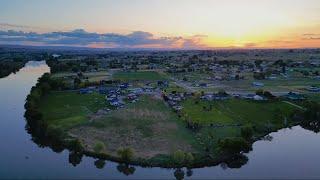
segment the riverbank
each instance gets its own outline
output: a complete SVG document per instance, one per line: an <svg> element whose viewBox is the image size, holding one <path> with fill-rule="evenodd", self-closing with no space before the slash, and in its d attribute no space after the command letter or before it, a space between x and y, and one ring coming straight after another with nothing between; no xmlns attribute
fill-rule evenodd
<svg viewBox="0 0 320 180"><path fill-rule="evenodd" d="M299 123L291 119L293 113L300 109L285 103L276 102L277 106L271 102L267 104L252 104L248 101L238 102L234 100L213 104L218 115L211 120L205 119L198 130L188 129L182 116L173 112L162 100L146 96L141 97L139 101L123 109L113 111L98 117L94 115L105 106L104 97L97 94L82 95L75 92L53 91L59 88L58 82L51 79L49 74L44 74L31 92L26 101L26 115L29 126L35 131L35 135L44 137L51 143L71 150L77 153L118 162L150 167L164 167L168 168L179 167L200 167L216 165L225 162L231 167L239 167L247 162L247 158L242 154L249 151L254 142L269 133ZM212 126L218 119L220 124L224 122L228 124L240 115L229 109L238 109L234 106L238 103L251 111L241 111L243 120L238 122L239 126L219 126ZM274 117L275 122L269 122L268 113L263 115L263 111L270 113L276 111L286 117ZM200 103L194 103L192 110L203 106L210 107L210 104L206 104ZM207 109L199 110L205 118L211 113ZM188 108L186 108L185 114L195 120L194 115L188 115ZM225 121L221 122L221 117L227 117ZM274 107L267 111L265 106ZM263 122L269 124L263 129ZM251 112L258 112L253 115Z"/></svg>
<svg viewBox="0 0 320 180"><path fill-rule="evenodd" d="M25 66L25 63L26 65L27 61L17 61L19 62L11 61L0 61L0 78L3 78L11 74L11 73L15 73L20 69Z"/></svg>

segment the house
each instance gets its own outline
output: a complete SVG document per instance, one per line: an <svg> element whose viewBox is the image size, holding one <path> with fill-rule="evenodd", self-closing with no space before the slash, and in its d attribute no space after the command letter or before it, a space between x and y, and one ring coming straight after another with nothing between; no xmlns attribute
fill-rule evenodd
<svg viewBox="0 0 320 180"><path fill-rule="evenodd" d="M168 102L169 106L171 106L172 107L177 105L177 102L170 100Z"/></svg>
<svg viewBox="0 0 320 180"><path fill-rule="evenodd" d="M200 83L199 86L202 87L207 87L207 84L205 83Z"/></svg>
<svg viewBox="0 0 320 180"><path fill-rule="evenodd" d="M115 98L111 100L110 99L109 104L112 106L118 107L122 105L122 103L116 98Z"/></svg>
<svg viewBox="0 0 320 180"><path fill-rule="evenodd" d="M99 93L102 94L119 94L120 92L118 88L114 87L110 87L100 86L98 89Z"/></svg>
<svg viewBox="0 0 320 180"><path fill-rule="evenodd" d="M98 92L101 94L107 94L108 92L107 88L102 86L101 85L98 89Z"/></svg>
<svg viewBox="0 0 320 180"><path fill-rule="evenodd" d="M311 86L307 88L308 91L313 92L320 92L320 88L315 86Z"/></svg>
<svg viewBox="0 0 320 180"><path fill-rule="evenodd" d="M123 83L122 84L121 83L119 87L121 88L119 89L127 89L129 87L129 83Z"/></svg>
<svg viewBox="0 0 320 180"><path fill-rule="evenodd" d="M172 107L175 111L180 111L184 108L181 106L177 105Z"/></svg>
<svg viewBox="0 0 320 180"><path fill-rule="evenodd" d="M270 80L274 80L277 79L277 76L273 74L267 78Z"/></svg>
<svg viewBox="0 0 320 180"><path fill-rule="evenodd" d="M241 97L244 99L253 100L255 95L256 94L248 94Z"/></svg>
<svg viewBox="0 0 320 180"><path fill-rule="evenodd" d="M227 94L218 93L214 94L207 94L202 96L201 99L210 101L215 100L225 100L230 98L231 97Z"/></svg>
<svg viewBox="0 0 320 180"><path fill-rule="evenodd" d="M284 96L286 98L292 100L304 100L305 99L301 94L292 92L289 92L288 94Z"/></svg>
<svg viewBox="0 0 320 180"><path fill-rule="evenodd" d="M143 87L144 91L147 92L152 92L154 88L151 86L147 85Z"/></svg>
<svg viewBox="0 0 320 180"><path fill-rule="evenodd" d="M159 87L168 87L169 86L169 82L167 81L158 81L157 84Z"/></svg>
<svg viewBox="0 0 320 180"><path fill-rule="evenodd" d="M127 95L127 99L132 101L137 99L138 97L136 94L132 93L131 93Z"/></svg>
<svg viewBox="0 0 320 180"><path fill-rule="evenodd" d="M132 93L137 94L142 94L144 92L142 88L135 88L128 90Z"/></svg>
<svg viewBox="0 0 320 180"><path fill-rule="evenodd" d="M56 54L52 54L52 57L54 58L58 58L62 55Z"/></svg>
<svg viewBox="0 0 320 180"><path fill-rule="evenodd" d="M265 100L265 98L261 96L257 95L256 94L253 98L253 100L257 101L261 101Z"/></svg>
<svg viewBox="0 0 320 180"><path fill-rule="evenodd" d="M88 88L82 88L79 90L79 94L89 94L93 93L93 90L92 90Z"/></svg>
<svg viewBox="0 0 320 180"><path fill-rule="evenodd" d="M183 97L184 97L183 94L170 94L166 97L170 100L173 101L178 102L182 101Z"/></svg>
<svg viewBox="0 0 320 180"><path fill-rule="evenodd" d="M259 82L253 82L252 85L256 87L263 87L265 85L263 83Z"/></svg>

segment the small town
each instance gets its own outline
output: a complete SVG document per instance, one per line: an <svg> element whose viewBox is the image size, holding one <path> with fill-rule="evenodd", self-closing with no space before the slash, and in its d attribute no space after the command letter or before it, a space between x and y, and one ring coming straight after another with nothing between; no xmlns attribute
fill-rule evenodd
<svg viewBox="0 0 320 180"><path fill-rule="evenodd" d="M0 118L0 179L178 179L320 179L320 135L320 0L122 0L54 0L0 0Z"/></svg>
<svg viewBox="0 0 320 180"><path fill-rule="evenodd" d="M235 50L223 51L139 52L88 54L73 54L66 51L58 52L46 55L46 62L50 68L51 74L46 74L41 77L36 87L30 94L30 101L25 104L28 108L27 114L34 118L44 119L46 123L46 136L53 138L60 137L56 141L72 146L81 147L86 154L119 161L125 161L135 164L165 167L188 166L193 167L220 163L236 155L239 159L229 162L229 167L238 166L247 161L243 153L250 151L252 143L277 130L314 121L304 115L306 111L318 111L311 108L313 102L318 103L320 98L319 63L317 63L320 56L318 50L288 50ZM184 160L175 160L176 156L186 156ZM241 61L242 56L245 56L252 61ZM305 54L304 59L297 58L297 54ZM130 157L125 157L121 152L131 153ZM75 143L67 142L69 138L74 139ZM38 100L38 93L42 94ZM36 107L33 103L40 103Z"/></svg>

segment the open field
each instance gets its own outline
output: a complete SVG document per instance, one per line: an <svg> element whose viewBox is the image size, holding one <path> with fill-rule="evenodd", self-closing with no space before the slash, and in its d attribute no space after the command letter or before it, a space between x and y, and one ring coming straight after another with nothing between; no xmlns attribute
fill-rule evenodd
<svg viewBox="0 0 320 180"><path fill-rule="evenodd" d="M103 95L97 94L95 93L91 94L81 95L75 92L52 92L44 98L40 105L40 109L43 114L43 118L51 125L58 127L64 130L67 130L71 128L88 122L87 116L106 106L105 100Z"/></svg>
<svg viewBox="0 0 320 180"><path fill-rule="evenodd" d="M241 127L251 125L254 129L254 136L257 137L262 135L269 131L278 129L286 126L291 123L290 114L299 108L284 102L257 102L233 99L213 102L200 101L195 105L195 100L191 98L186 100L181 104L184 106L182 119L168 107L163 100L158 97L148 96L141 96L138 102L127 104L125 108L110 111L105 114L95 116L98 110L105 108L106 106L103 96L95 93L91 94L82 95L72 92L53 92L45 97L41 104L41 111L43 114L43 118L49 122L49 126L57 127L68 132L72 136L81 140L87 150L96 152L95 147L102 144L103 148L99 153L105 153L113 156L117 156L117 150L121 148L131 148L135 153L135 157L150 159L159 155L169 155L179 150L186 152L201 153L209 150L213 153L218 153L218 140L229 137L241 137ZM201 124L201 128L195 132L187 128L183 118L190 119Z"/></svg>
<svg viewBox="0 0 320 180"><path fill-rule="evenodd" d="M318 86L320 85L320 81L318 80L307 78L289 78L291 79L287 79L265 80L241 80L219 81L215 81L210 84L207 85L209 86L204 88L198 87L197 87L192 88L198 91L210 92L214 92L219 90L222 89L226 91L237 91L242 92L240 91L254 92L259 89L263 89L272 92L287 92L291 91L304 92L306 87L307 88L313 85ZM260 87L256 87L251 84L254 82L260 82L264 84L264 86Z"/></svg>
<svg viewBox="0 0 320 180"><path fill-rule="evenodd" d="M163 80L167 78L163 75L155 71L140 71L138 72L117 72L114 74L113 75L113 79L117 79L125 81L140 80Z"/></svg>
<svg viewBox="0 0 320 180"><path fill-rule="evenodd" d="M110 73L107 71L99 71L97 72L87 72L83 73L83 76L88 78L88 81L91 82L98 82L102 80L109 80L111 77ZM52 75L53 78L72 78L72 79L77 76L77 73L69 72L60 72Z"/></svg>
<svg viewBox="0 0 320 180"><path fill-rule="evenodd" d="M138 102L130 104L126 108L111 112L104 117L93 121L87 125L74 128L70 131L73 135L81 139L88 147L88 149L93 150L96 142L102 142L105 146L105 153L116 155L117 150L121 148L125 148L129 147L133 149L135 153L138 157L149 158L153 157L159 154L170 154L180 149L187 152L194 152L196 151L193 146L195 143L195 139L179 120L176 114L172 112L170 108L161 100L148 96L142 96Z"/></svg>
<svg viewBox="0 0 320 180"><path fill-rule="evenodd" d="M287 126L286 122L290 124L290 116L295 110L299 110L299 108L284 102L279 101L275 102L258 102L243 100L232 99L223 101L216 101L212 102L204 101L199 101L198 104L195 104L195 100L189 99L182 104L184 108L182 112L183 112L186 118L194 122L200 123L202 126L206 127L204 132L206 133L210 132L215 134L215 136L219 137L224 136L231 137L239 134L240 127L243 126L250 125L254 127L256 136L262 135L267 128L278 129ZM209 129L213 131L207 130Z"/></svg>
<svg viewBox="0 0 320 180"><path fill-rule="evenodd" d="M289 118L290 115L296 108L285 103L280 101L272 102L256 102L247 100L243 100L233 99L222 101L215 101L211 102L207 101L199 101L198 104L195 104L195 100L189 99L182 104L184 108L183 111L186 115L194 121L207 125L210 124L221 125L244 124L248 123L252 124L256 124L265 123L269 121L275 122L280 124L283 123L283 116ZM212 109L209 110L211 105Z"/></svg>

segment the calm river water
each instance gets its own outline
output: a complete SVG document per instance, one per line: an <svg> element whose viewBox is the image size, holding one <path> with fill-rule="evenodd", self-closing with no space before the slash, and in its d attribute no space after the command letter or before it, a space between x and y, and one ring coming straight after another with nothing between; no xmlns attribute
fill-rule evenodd
<svg viewBox="0 0 320 180"><path fill-rule="evenodd" d="M31 136L25 129L26 122L24 118L24 102L31 88L42 74L49 71L49 69L45 62L30 62L17 73L1 79L0 81L0 178L88 178L121 179L125 178L132 179L174 179L174 169L149 168L135 167L134 173L127 176L119 170L118 164L108 161L102 169L99 169L94 165L95 159L88 157L83 157L81 163L75 167L69 163L69 152L66 150L58 154L47 147L44 148L40 147L31 140ZM253 150L247 155L249 159L248 163L237 169L231 169L224 166L209 167L192 170L192 176L185 175L185 178L203 179L224 178L302 178L320 178L320 135L297 126L290 129L283 129L275 133L269 134L273 137L272 141L258 141L253 146Z"/></svg>

